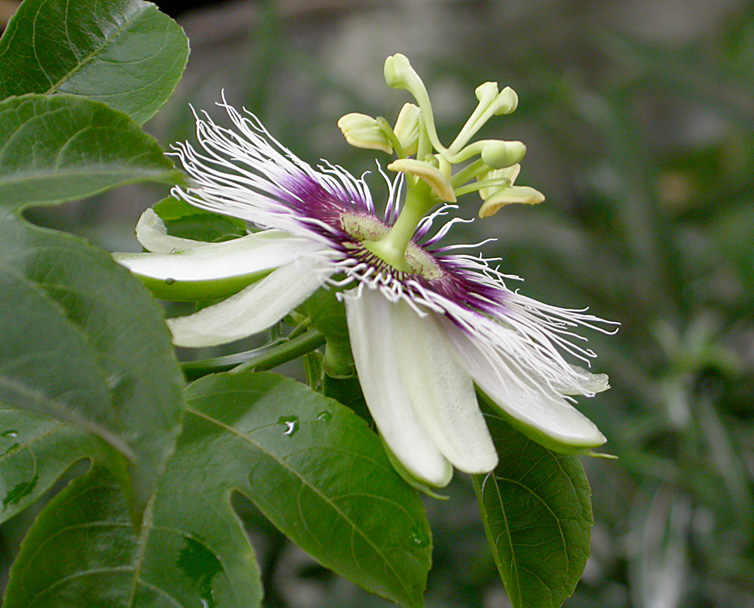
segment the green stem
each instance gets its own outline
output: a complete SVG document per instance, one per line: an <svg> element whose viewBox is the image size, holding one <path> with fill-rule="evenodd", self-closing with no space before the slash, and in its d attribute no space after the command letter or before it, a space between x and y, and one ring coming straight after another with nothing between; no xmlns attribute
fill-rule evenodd
<svg viewBox="0 0 754 608"><path fill-rule="evenodd" d="M390 125L384 117L379 116L375 119L380 129L392 146L398 158L407 158L405 152L401 144Z"/></svg>
<svg viewBox="0 0 754 608"><path fill-rule="evenodd" d="M435 203L432 199L430 186L421 179L413 186L409 185L404 206L396 222L385 236L377 241L364 241L364 247L400 271L408 272L412 270L406 260L406 253L408 246L419 223Z"/></svg>
<svg viewBox="0 0 754 608"><path fill-rule="evenodd" d="M455 189L460 187L473 178L485 171L489 171L490 167L480 159L478 159L471 163L459 171L450 178L451 186ZM456 197L460 194L456 192Z"/></svg>
<svg viewBox="0 0 754 608"><path fill-rule="evenodd" d="M185 376L190 381L209 374L233 370L233 373L251 369L259 371L272 369L318 348L325 344L325 338L318 330L310 330L292 339L284 338L260 348L234 354L205 360L184 362L181 366Z"/></svg>
<svg viewBox="0 0 754 608"><path fill-rule="evenodd" d="M316 330L312 329L297 337L287 341L254 358L250 359L238 367L234 368L233 373L249 370L261 371L271 369L293 360L322 346L326 343L325 336Z"/></svg>

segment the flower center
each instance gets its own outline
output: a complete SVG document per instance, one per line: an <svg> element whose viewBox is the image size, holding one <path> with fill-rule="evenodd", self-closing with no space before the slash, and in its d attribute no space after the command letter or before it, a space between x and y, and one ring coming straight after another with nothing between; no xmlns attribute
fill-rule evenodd
<svg viewBox="0 0 754 608"><path fill-rule="evenodd" d="M400 267L390 261L384 259L376 248L369 246L384 238L390 231L390 227L375 217L369 215L354 213L344 213L339 217L341 229L353 238L353 242L345 244L353 256L370 265L380 272L388 272L400 278L411 276L418 276L428 281L436 280L444 277L444 272L432 255L412 241L408 243L403 260L404 264Z"/></svg>

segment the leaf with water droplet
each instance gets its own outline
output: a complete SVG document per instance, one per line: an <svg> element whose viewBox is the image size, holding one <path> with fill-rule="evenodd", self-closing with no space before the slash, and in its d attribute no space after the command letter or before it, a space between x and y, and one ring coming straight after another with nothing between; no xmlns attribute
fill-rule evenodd
<svg viewBox="0 0 754 608"><path fill-rule="evenodd" d="M99 446L92 435L43 415L5 408L0 405L0 425L10 429L0 436L0 495L4 505L0 512L0 522L6 521L35 502L77 461L97 453Z"/></svg>
<svg viewBox="0 0 754 608"><path fill-rule="evenodd" d="M208 375L187 388L183 431L147 511L141 530L137 534L129 524L125 501L112 479L99 468L78 479L48 504L35 521L11 573L3 608L29 608L36 597L44 597L48 605L64 605L73 596L78 606L97 605L103 596L119 605L143 608L160 605L157 598L171 597L176 605L209 608L257 608L261 601L261 585L252 548L229 500L230 493L239 492L250 499L278 528L327 567L367 589L407 608L420 608L431 559L431 536L423 507L416 494L395 474L376 435L348 408L288 378L268 373L244 373ZM280 437L295 420L297 425L293 442ZM325 425L320 418L323 411L331 415ZM74 547L81 559L70 557Z"/></svg>

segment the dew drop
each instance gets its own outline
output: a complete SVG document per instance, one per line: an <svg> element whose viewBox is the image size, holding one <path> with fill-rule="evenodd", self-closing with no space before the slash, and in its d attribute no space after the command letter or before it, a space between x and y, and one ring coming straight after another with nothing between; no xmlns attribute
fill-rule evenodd
<svg viewBox="0 0 754 608"><path fill-rule="evenodd" d="M285 429L283 434L289 437L293 436L297 432L299 428L299 419L295 416L283 416L278 419L278 424L284 425Z"/></svg>
<svg viewBox="0 0 754 608"><path fill-rule="evenodd" d="M164 279L165 284L167 285L171 285L175 283L176 281L174 278L168 277Z"/></svg>
<svg viewBox="0 0 754 608"><path fill-rule="evenodd" d="M1 433L0 434L1 438L2 437L16 438L18 434L18 431L11 429L12 430L7 430Z"/></svg>
<svg viewBox="0 0 754 608"><path fill-rule="evenodd" d="M426 536L418 531L414 530L410 535L410 538L413 544L418 547L426 547L428 543L428 540Z"/></svg>
<svg viewBox="0 0 754 608"><path fill-rule="evenodd" d="M317 416L317 420L321 422L328 422L332 419L332 415L330 412L326 411L321 411Z"/></svg>

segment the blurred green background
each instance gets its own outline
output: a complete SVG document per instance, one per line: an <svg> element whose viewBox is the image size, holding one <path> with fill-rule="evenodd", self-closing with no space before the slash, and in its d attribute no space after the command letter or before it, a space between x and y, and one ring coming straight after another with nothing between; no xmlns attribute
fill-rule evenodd
<svg viewBox="0 0 754 608"><path fill-rule="evenodd" d="M599 355L593 370L610 374L613 389L579 405L609 437L607 448L618 460L586 459L596 517L590 561L575 596L565 604L573 608L754 608L754 48L754 4L737 0L444 0L292 0L276 2L228 1L187 10L187 4L156 1L184 27L193 45L189 67L177 94L147 128L165 144L192 136L193 118L186 104L210 110L224 88L229 101L255 112L278 139L309 162L323 157L356 173L375 169L373 154L347 147L334 122L350 110L393 118L407 97L383 85L382 64L387 55L403 51L425 79L447 142L475 106L473 88L490 79L515 88L521 100L516 114L490 122L483 136L526 141L528 152L519 182L541 189L548 201L535 208L506 208L491 219L464 226L454 240L472 242L497 237L483 249L487 257L500 257L500 270L526 278L519 287L527 294L560 306L583 307L623 325L617 336L589 335L589 344ZM509 607L485 541L469 478L460 474L448 490L450 501L426 501L435 535L434 563L427 594L427 607ZM388 606L323 570L239 500L263 566L269 607L318 608ZM145 187L128 187L91 202L37 211L34 220L85 235L111 250L137 249L132 230L140 212L164 194ZM33 514L24 514L1 529L2 554L6 566ZM472 195L461 201L460 215L474 218L479 202ZM12 2L1 1L0 19Z"/></svg>

